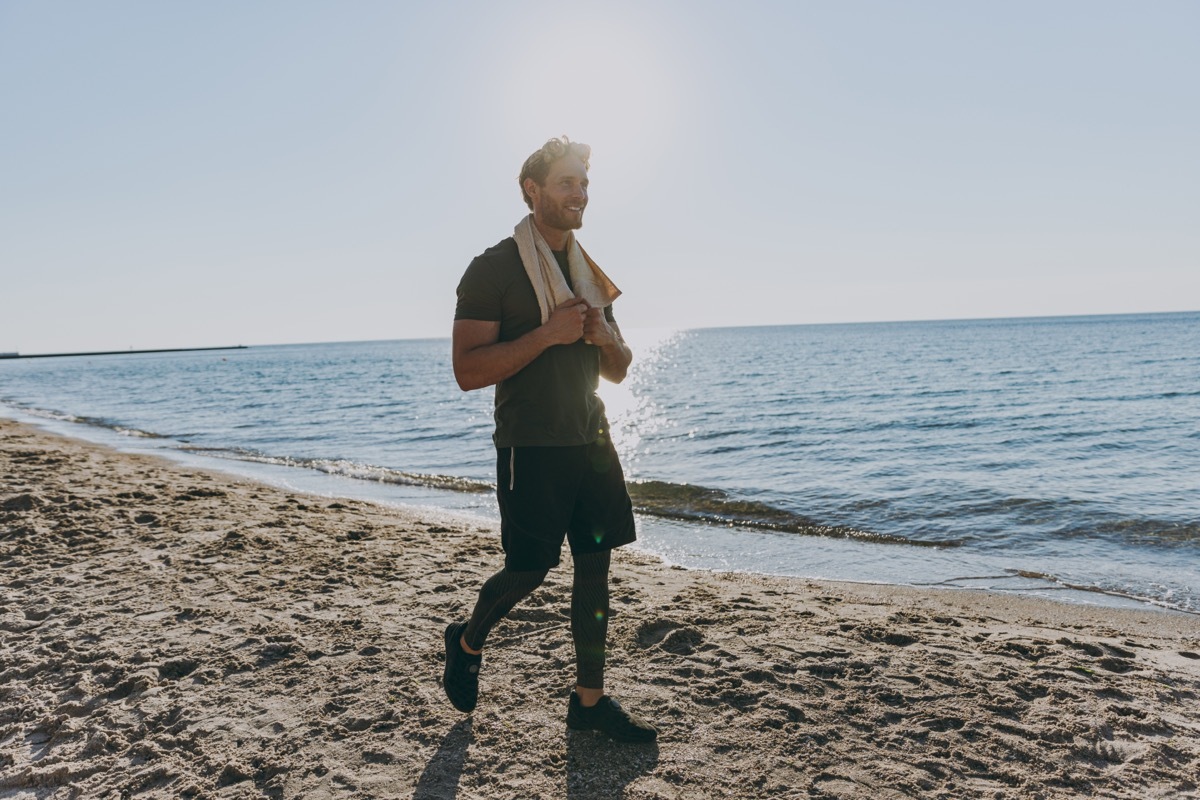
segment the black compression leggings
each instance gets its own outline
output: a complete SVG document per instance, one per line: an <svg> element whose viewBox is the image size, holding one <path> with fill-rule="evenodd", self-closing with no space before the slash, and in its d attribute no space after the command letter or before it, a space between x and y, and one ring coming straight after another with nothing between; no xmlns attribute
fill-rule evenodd
<svg viewBox="0 0 1200 800"><path fill-rule="evenodd" d="M571 628L576 652L577 682L580 687L603 689L605 658L605 644L609 613L609 592L608 579L611 551L575 556L571 609ZM512 572L505 568L488 579L481 588L478 600L464 635L467 644L474 650L481 650L492 627L543 582L549 571Z"/></svg>

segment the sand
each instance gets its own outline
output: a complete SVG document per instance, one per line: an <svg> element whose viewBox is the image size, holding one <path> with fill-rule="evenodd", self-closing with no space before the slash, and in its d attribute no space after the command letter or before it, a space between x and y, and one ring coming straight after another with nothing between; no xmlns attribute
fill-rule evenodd
<svg viewBox="0 0 1200 800"><path fill-rule="evenodd" d="M626 550L615 559L608 688L613 695L661 725L656 745L620 745L565 729L566 694L573 680L573 652L568 631L569 562L492 634L482 674L480 707L469 717L454 711L440 691L443 627L467 614L479 584L499 563L498 533L491 525L451 516L299 494L146 456L126 454L0 419L0 798L874 798L1200 798L1200 617L1152 610L1118 610L967 591L941 591L687 571Z"/></svg>

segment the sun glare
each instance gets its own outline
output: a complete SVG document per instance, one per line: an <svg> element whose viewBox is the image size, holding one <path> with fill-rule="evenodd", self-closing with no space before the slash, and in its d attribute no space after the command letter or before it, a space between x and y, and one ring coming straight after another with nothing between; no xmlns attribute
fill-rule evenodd
<svg viewBox="0 0 1200 800"><path fill-rule="evenodd" d="M605 404L606 412L611 425L614 445L626 466L627 475L636 474L637 450L643 436L655 433L670 423L651 399L646 390L657 378L658 371L668 366L671 359L672 345L678 341L681 332L673 329L636 329L622 332L633 351L634 359L629 376L620 385L601 381L599 392Z"/></svg>
<svg viewBox="0 0 1200 800"><path fill-rule="evenodd" d="M645 27L611 19L577 19L550 26L536 37L539 41L555 43L549 49L525 48L513 62L505 82L504 95L510 98L526 98L514 119L512 132L521 148L529 148L528 139L563 134L595 146L607 166L633 171L641 170L653 155L654 144L672 135L677 109L670 55L648 35Z"/></svg>

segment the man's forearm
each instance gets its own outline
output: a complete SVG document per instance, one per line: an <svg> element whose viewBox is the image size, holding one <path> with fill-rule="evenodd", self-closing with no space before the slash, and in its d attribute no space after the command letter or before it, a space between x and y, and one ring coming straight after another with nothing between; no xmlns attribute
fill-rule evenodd
<svg viewBox="0 0 1200 800"><path fill-rule="evenodd" d="M621 383L627 375L628 368L632 360L632 353L629 348L621 339L617 338L610 344L600 347L600 373L607 380L614 383Z"/></svg>
<svg viewBox="0 0 1200 800"><path fill-rule="evenodd" d="M465 391L482 388L496 384L514 375L528 365L551 345L542 328L538 328L515 340L484 345L465 352L459 358L455 371L460 387Z"/></svg>

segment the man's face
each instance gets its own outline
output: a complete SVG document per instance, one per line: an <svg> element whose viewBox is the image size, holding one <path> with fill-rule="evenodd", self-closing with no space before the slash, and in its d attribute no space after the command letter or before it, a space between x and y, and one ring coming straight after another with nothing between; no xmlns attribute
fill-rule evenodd
<svg viewBox="0 0 1200 800"><path fill-rule="evenodd" d="M526 183L526 190L533 202L533 212L537 223L550 228L565 231L577 229L582 226L583 211L588 201L588 183L587 172L581 160L572 154L553 162L544 184L539 186L530 178Z"/></svg>

